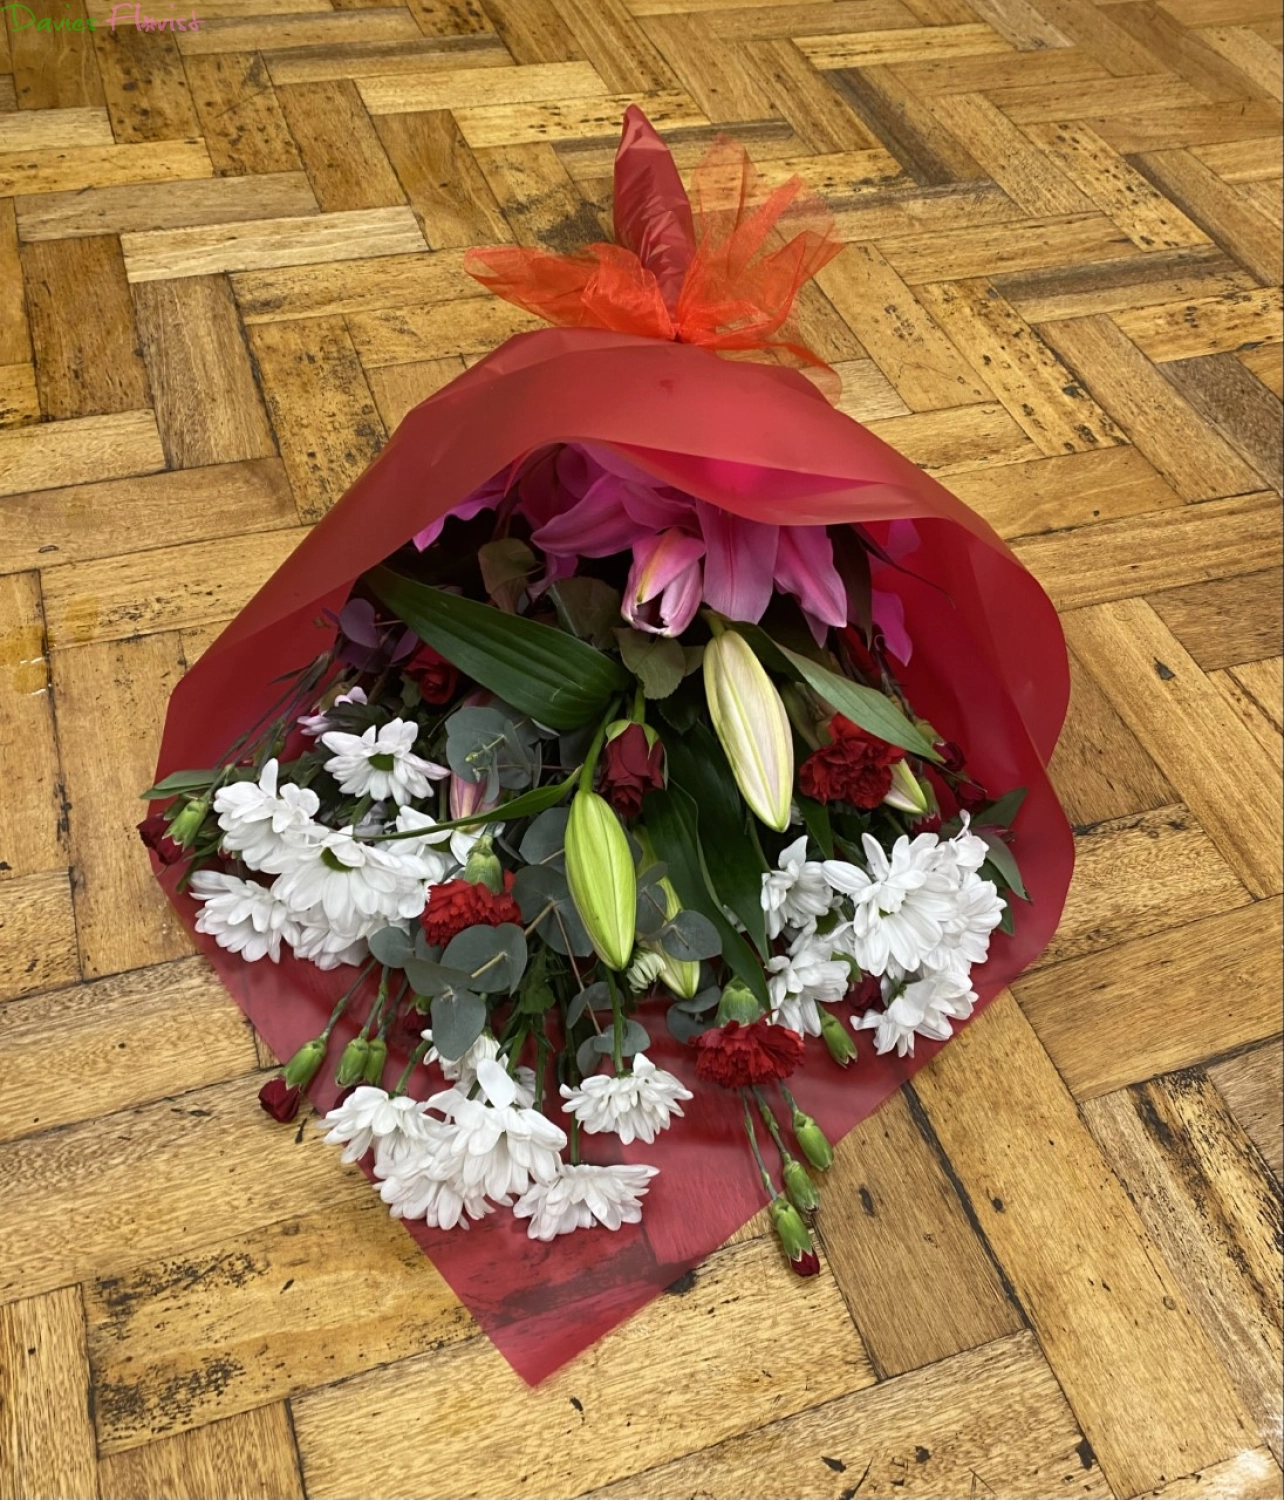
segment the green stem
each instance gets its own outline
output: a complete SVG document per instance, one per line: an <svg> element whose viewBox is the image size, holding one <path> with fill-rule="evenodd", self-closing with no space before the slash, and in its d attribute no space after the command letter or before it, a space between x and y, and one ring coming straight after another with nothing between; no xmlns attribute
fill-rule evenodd
<svg viewBox="0 0 1284 1500"><path fill-rule="evenodd" d="M742 1100L744 1111L744 1122L746 1131L762 1180L769 1202L773 1202L779 1196L770 1177L762 1157L758 1144L747 1094L742 1090Z"/></svg>
<svg viewBox="0 0 1284 1500"><path fill-rule="evenodd" d="M639 681L636 688L631 717L635 722L644 723L646 715L646 699L643 684Z"/></svg>
<svg viewBox="0 0 1284 1500"><path fill-rule="evenodd" d="M617 715L619 704L618 697L610 705L597 730L579 774L579 790L591 792L593 780L604 743L607 728Z"/></svg>
<svg viewBox="0 0 1284 1500"><path fill-rule="evenodd" d="M611 999L613 1018L613 1047L612 1051L614 1067L617 1076L623 1073L623 1059L622 1048L623 1042L624 1020L615 978L611 970L605 969L606 979Z"/></svg>
<svg viewBox="0 0 1284 1500"><path fill-rule="evenodd" d="M753 1093L763 1120L781 1157L782 1164L786 1164L793 1159L782 1138L778 1123L761 1089L754 1085Z"/></svg>
<svg viewBox="0 0 1284 1500"><path fill-rule="evenodd" d="M327 1042L335 1026L358 989L378 962L372 959L363 967L353 985L338 999L320 1039Z"/></svg>
<svg viewBox="0 0 1284 1500"><path fill-rule="evenodd" d="M580 1133L580 1124L577 1116L572 1116L571 1120L570 1131L569 1159L571 1165L580 1165L579 1139Z"/></svg>
<svg viewBox="0 0 1284 1500"><path fill-rule="evenodd" d="M431 1044L426 1041L421 1041L413 1051L391 1097L395 1098L404 1095L409 1078L415 1067L421 1063Z"/></svg>

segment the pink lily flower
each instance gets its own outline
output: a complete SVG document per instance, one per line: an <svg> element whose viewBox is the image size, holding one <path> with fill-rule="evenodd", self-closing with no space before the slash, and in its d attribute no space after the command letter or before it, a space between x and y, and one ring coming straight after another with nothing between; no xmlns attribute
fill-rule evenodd
<svg viewBox="0 0 1284 1500"><path fill-rule="evenodd" d="M640 539L633 546L633 558L621 611L629 624L645 632L668 636L679 636L687 628L699 607L703 590L702 559L706 545L701 539L671 528L661 533Z"/></svg>

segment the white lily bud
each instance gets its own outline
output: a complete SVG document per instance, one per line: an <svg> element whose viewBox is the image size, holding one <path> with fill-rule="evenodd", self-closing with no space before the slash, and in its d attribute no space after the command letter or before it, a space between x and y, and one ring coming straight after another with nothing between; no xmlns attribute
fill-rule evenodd
<svg viewBox="0 0 1284 1500"><path fill-rule="evenodd" d="M928 798L926 792L905 761L901 760L892 767L892 787L883 800L884 804L904 812L921 817L928 809Z"/></svg>
<svg viewBox="0 0 1284 1500"><path fill-rule="evenodd" d="M703 660L704 681L711 718L744 800L759 819L770 828L782 832L788 828L794 777L794 757L790 724L780 694L744 637L726 628L706 645Z"/></svg>

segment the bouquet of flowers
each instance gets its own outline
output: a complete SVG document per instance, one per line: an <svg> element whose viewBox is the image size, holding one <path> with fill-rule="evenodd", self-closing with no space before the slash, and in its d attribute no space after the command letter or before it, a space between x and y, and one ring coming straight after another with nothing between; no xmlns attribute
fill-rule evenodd
<svg viewBox="0 0 1284 1500"><path fill-rule="evenodd" d="M1069 881L1069 833L1043 771L1066 705L1065 658L1051 605L981 521L826 402L799 370L827 377L790 322L797 290L838 248L796 183L763 198L742 153L723 142L698 174L694 214L662 143L631 110L617 168L617 242L566 257L513 248L473 253L478 278L571 330L520 336L410 415L378 462L246 609L176 692L143 837L173 901L286 1066L259 1094L268 1114L289 1121L310 1091L328 1140L365 1167L391 1212L410 1226L524 1375L543 1375L704 1255L763 1203L795 1272L820 1269L810 1226L832 1145L1048 941ZM559 1309L575 1302L579 1326L548 1336ZM714 358L719 350L770 356L771 364Z"/></svg>

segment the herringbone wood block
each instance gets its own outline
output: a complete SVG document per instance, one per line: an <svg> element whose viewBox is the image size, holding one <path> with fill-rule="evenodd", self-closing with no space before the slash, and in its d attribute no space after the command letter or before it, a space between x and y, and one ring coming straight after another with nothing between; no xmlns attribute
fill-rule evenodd
<svg viewBox="0 0 1284 1500"><path fill-rule="evenodd" d="M1268 0L196 0L196 32L107 26L108 0L34 0L0 26L0 1485L0 1496L404 1495L1280 1496L1280 850L1280 19ZM131 832L170 687L370 461L407 410L530 320L462 275L463 249L500 241L565 250L603 235L619 116L640 102L688 170L723 127L743 140L772 184L800 171L830 202L848 247L802 300L806 338L843 376L842 408L947 482L1009 540L1061 608L1072 653L1074 699L1053 772L1079 839L1079 863L1061 931L1041 961L900 1096L842 1143L820 1221L827 1275L790 1286L760 1216L691 1279L536 1391L526 1392L355 1172L258 1115L256 1074L273 1063L167 910ZM25 17L94 18L96 30L42 30Z"/></svg>

